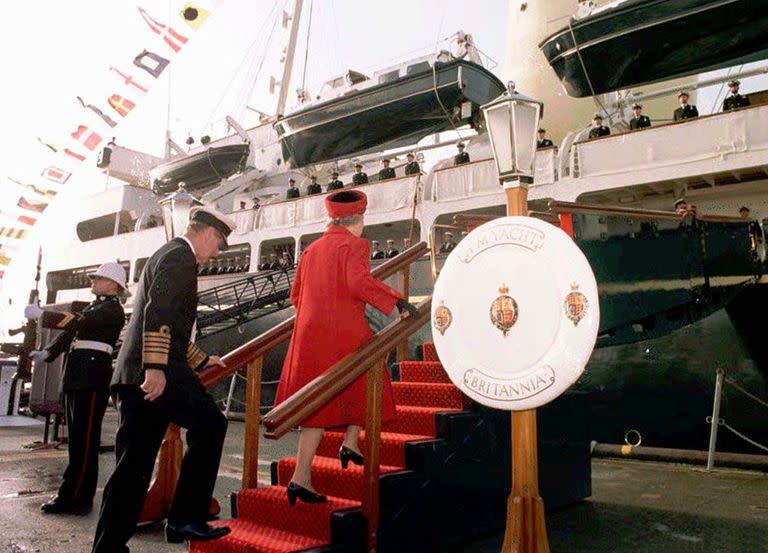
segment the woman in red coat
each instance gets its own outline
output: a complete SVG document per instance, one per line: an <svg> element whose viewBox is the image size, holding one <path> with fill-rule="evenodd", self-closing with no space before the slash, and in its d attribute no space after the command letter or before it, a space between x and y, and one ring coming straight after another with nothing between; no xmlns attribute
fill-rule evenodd
<svg viewBox="0 0 768 553"><path fill-rule="evenodd" d="M363 192L342 190L326 197L326 207L330 220L327 232L302 252L291 291L291 301L296 309L296 322L278 386L275 404L281 403L344 357L357 349L373 335L364 314L365 305L370 304L386 315L396 308L415 313L412 306L402 299L399 293L371 276L368 241L361 237L364 225L363 215L367 205L367 198ZM357 439L365 420L365 398L366 378L360 378L333 400L302 422L298 445L297 466L288 487L288 501L293 505L298 497L306 502L323 502L325 497L315 492L311 484L311 464L325 428L346 426L346 433L339 455L343 469L351 461L359 465L364 464ZM382 420L394 419L395 411L390 381L385 371Z"/></svg>

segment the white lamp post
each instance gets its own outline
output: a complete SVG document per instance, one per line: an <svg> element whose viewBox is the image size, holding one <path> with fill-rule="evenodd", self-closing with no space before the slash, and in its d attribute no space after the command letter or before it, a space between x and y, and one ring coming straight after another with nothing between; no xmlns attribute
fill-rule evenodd
<svg viewBox="0 0 768 553"><path fill-rule="evenodd" d="M540 101L530 98L516 92L514 82L509 82L507 92L489 103L482 106L488 132L499 175L504 182L504 189L522 187L526 188L533 182L537 132L543 105Z"/></svg>
<svg viewBox="0 0 768 553"><path fill-rule="evenodd" d="M176 236L182 235L185 230L189 220L190 209L195 205L202 205L202 203L186 191L185 183L180 182L178 190L168 195L160 201L163 213L163 218L167 239L170 240Z"/></svg>

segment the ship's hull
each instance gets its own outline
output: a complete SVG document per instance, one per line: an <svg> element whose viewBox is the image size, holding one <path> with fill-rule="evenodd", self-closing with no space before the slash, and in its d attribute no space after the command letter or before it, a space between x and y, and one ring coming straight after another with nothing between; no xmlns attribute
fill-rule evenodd
<svg viewBox="0 0 768 553"><path fill-rule="evenodd" d="M630 0L613 9L604 11L575 22L543 40L539 46L569 95L575 97L585 97L654 82L658 82L768 58L765 38L768 31L768 3L751 0Z"/></svg>
<svg viewBox="0 0 768 553"><path fill-rule="evenodd" d="M471 62L459 61L436 65L435 69L407 76L395 81L374 86L285 116L276 123L284 158L294 168L321 162L390 148L403 144L413 144L425 136L473 121L479 116L479 106L497 97L504 92L504 86L492 73ZM472 102L472 111L461 114L460 107L463 102Z"/></svg>

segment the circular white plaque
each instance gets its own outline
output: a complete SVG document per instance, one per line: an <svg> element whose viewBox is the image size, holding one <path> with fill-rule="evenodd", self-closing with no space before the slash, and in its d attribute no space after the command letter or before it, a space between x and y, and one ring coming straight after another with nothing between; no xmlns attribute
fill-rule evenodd
<svg viewBox="0 0 768 553"><path fill-rule="evenodd" d="M469 396L483 405L505 410L524 410L538 407L555 399L576 381L583 371L593 349L599 326L599 307L596 280L587 259L569 236L557 227L537 219L517 216L497 219L478 227L462 239L447 259L434 288L432 308L432 334L439 357L453 383Z"/></svg>

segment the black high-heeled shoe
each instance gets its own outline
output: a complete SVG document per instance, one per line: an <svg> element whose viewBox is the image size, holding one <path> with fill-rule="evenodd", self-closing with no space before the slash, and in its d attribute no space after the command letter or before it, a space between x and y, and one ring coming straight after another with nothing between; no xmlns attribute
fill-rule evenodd
<svg viewBox="0 0 768 553"><path fill-rule="evenodd" d="M346 469L349 462L350 461L359 466L363 466L364 462L364 459L362 455L349 448L345 446L342 446L339 451L339 458L341 463L342 469Z"/></svg>
<svg viewBox="0 0 768 553"><path fill-rule="evenodd" d="M295 505L297 499L301 499L304 503L321 503L326 501L327 497L305 488L291 481L287 487L287 493L288 501L291 506Z"/></svg>

